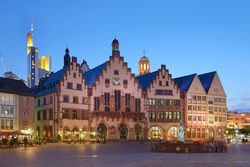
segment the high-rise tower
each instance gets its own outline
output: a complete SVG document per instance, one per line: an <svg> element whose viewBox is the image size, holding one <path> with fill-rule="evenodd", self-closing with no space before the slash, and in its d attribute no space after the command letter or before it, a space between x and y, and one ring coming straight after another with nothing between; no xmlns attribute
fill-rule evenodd
<svg viewBox="0 0 250 167"><path fill-rule="evenodd" d="M39 58L38 63L38 67L39 79L46 76L47 74L48 76L51 72L51 60L50 56L41 56L41 58Z"/></svg>
<svg viewBox="0 0 250 167"><path fill-rule="evenodd" d="M142 75L150 72L150 63L149 59L145 56L145 50L143 53L143 57L140 58L139 63L139 75Z"/></svg>
<svg viewBox="0 0 250 167"><path fill-rule="evenodd" d="M38 48L34 47L33 44L33 24L31 24L31 29L29 33L28 31L27 38L27 68L28 66L27 73L27 79L28 87L30 87L30 88L35 86L38 85Z"/></svg>

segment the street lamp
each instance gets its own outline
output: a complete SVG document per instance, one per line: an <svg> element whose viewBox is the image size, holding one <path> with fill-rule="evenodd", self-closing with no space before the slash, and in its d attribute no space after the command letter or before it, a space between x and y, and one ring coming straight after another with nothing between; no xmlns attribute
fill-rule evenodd
<svg viewBox="0 0 250 167"><path fill-rule="evenodd" d="M79 137L79 142L81 145L81 135L82 129L78 129L80 130Z"/></svg>

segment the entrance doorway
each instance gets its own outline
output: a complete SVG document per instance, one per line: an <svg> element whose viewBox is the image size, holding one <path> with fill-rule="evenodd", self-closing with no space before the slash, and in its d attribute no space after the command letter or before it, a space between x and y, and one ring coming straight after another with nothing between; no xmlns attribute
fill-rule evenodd
<svg viewBox="0 0 250 167"><path fill-rule="evenodd" d="M138 124L136 124L135 129L135 136L137 141L139 141L141 137L141 126Z"/></svg>
<svg viewBox="0 0 250 167"><path fill-rule="evenodd" d="M125 124L121 124L118 129L119 131L120 138L121 140L124 139L126 140L128 135L128 129L126 125Z"/></svg>
<svg viewBox="0 0 250 167"><path fill-rule="evenodd" d="M106 139L107 135L107 128L104 123L100 123L97 128L97 132L101 135L101 138Z"/></svg>

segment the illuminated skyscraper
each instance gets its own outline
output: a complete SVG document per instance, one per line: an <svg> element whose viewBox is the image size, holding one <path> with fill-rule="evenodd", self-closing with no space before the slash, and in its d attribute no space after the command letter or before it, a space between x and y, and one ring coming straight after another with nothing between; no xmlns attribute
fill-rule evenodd
<svg viewBox="0 0 250 167"><path fill-rule="evenodd" d="M46 70L47 71L51 71L51 61L50 56L42 56L39 60L38 65L39 63L39 68L42 69Z"/></svg>
<svg viewBox="0 0 250 167"><path fill-rule="evenodd" d="M39 59L38 63L38 67L39 79L51 73L51 60L50 56L43 56Z"/></svg>
<svg viewBox="0 0 250 167"><path fill-rule="evenodd" d="M27 73L27 77L28 87L33 87L38 84L38 48L34 47L33 44L33 23L31 26L31 30L32 31L28 32L27 39L27 68L28 66Z"/></svg>

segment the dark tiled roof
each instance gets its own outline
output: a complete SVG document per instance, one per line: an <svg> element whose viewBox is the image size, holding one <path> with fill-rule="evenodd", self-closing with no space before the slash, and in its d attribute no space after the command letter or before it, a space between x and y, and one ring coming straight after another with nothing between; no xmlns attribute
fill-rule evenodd
<svg viewBox="0 0 250 167"><path fill-rule="evenodd" d="M146 91L148 87L152 82L157 75L158 73L158 71L156 71L146 74L136 77L136 79L139 83L140 86L141 84L141 86L144 92L145 91Z"/></svg>
<svg viewBox="0 0 250 167"><path fill-rule="evenodd" d="M193 74L189 75L180 77L174 79L175 82L181 90L183 92L187 92L191 85L194 79L197 74Z"/></svg>
<svg viewBox="0 0 250 167"><path fill-rule="evenodd" d="M209 90L213 80L216 73L216 71L212 72L211 72L199 75L198 76L206 92L207 94Z"/></svg>
<svg viewBox="0 0 250 167"><path fill-rule="evenodd" d="M103 70L106 65L106 62L88 71L83 74L85 78L86 82L88 86L92 86L92 84L94 84L96 80L99 75Z"/></svg>
<svg viewBox="0 0 250 167"><path fill-rule="evenodd" d="M26 86L24 82L20 80L11 79L7 78L4 78L0 77L0 92L11 93L16 94L29 96L33 96L33 95L30 89Z"/></svg>
<svg viewBox="0 0 250 167"><path fill-rule="evenodd" d="M35 96L40 96L51 93L56 91L56 85L59 84L59 83L63 76L65 71L66 71L67 68L62 68L62 69L54 73L53 73L40 84L39 85L36 90Z"/></svg>

